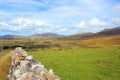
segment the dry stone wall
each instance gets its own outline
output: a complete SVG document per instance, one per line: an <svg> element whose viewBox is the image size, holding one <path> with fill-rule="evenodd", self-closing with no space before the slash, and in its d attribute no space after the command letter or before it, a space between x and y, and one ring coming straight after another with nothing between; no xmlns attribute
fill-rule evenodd
<svg viewBox="0 0 120 80"><path fill-rule="evenodd" d="M35 61L33 57L33 56L27 54L21 47L17 47L14 51L13 55L12 53L12 58L11 65L8 77L8 80L60 80L60 78L58 76L54 75L54 73L52 69L51 69L48 71L44 66L44 65L39 62Z"/></svg>

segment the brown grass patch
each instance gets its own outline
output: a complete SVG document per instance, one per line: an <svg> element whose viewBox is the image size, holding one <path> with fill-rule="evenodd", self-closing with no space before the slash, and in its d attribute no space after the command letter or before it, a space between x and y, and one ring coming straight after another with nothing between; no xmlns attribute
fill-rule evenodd
<svg viewBox="0 0 120 80"><path fill-rule="evenodd" d="M0 80L7 80L8 73L9 71L11 58L11 54L7 54L1 58L0 59Z"/></svg>

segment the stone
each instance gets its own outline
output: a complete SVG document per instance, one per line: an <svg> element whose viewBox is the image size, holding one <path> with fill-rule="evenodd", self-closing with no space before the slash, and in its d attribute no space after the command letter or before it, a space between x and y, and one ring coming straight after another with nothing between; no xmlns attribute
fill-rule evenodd
<svg viewBox="0 0 120 80"><path fill-rule="evenodd" d="M52 75L54 75L53 69L50 69L48 73Z"/></svg>
<svg viewBox="0 0 120 80"><path fill-rule="evenodd" d="M15 77L16 75L16 78L20 78L21 76L19 68L18 70L15 70L14 73Z"/></svg>
<svg viewBox="0 0 120 80"><path fill-rule="evenodd" d="M34 60L33 57L34 56L29 55L31 56L27 56L26 59L29 60Z"/></svg>
<svg viewBox="0 0 120 80"><path fill-rule="evenodd" d="M53 69L50 69L48 72L47 70L44 66L44 65L39 62L35 61L33 57L33 56L27 54L21 47L17 47L12 55L11 67L10 68L8 76L8 80L60 80L60 78L58 76L54 75Z"/></svg>
<svg viewBox="0 0 120 80"><path fill-rule="evenodd" d="M35 76L35 73L31 73L26 77L29 79Z"/></svg>

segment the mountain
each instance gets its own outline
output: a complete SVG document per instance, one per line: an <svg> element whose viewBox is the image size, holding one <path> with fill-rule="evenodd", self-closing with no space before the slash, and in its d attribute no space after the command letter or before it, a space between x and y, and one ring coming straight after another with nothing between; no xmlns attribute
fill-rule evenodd
<svg viewBox="0 0 120 80"><path fill-rule="evenodd" d="M44 33L40 34L35 34L30 37L37 37L46 38L50 38L61 37L63 35L59 35L54 33Z"/></svg>
<svg viewBox="0 0 120 80"><path fill-rule="evenodd" d="M4 39L2 40L8 40L19 39L23 39L28 37L31 38L52 38L61 37L63 35L59 35L54 33L45 33L41 34L36 34L29 36L24 37L26 36L14 35L7 34L9 35L4 35L0 36L0 40Z"/></svg>
<svg viewBox="0 0 120 80"><path fill-rule="evenodd" d="M66 37L63 37L63 39L69 39L82 40L96 38L109 36L120 35L120 27L115 27L117 28L113 28L105 29L99 32L95 33L86 33L78 34Z"/></svg>
<svg viewBox="0 0 120 80"><path fill-rule="evenodd" d="M105 36L109 37L108 36L120 35L120 25L119 27L113 28L105 29L99 32L95 33L85 33L79 34L68 36L59 35L54 33L49 33L35 34L30 36L26 36L32 38L53 38L63 39L67 39L71 40L69 39L74 40L72 39L77 40L84 40L89 39L103 37L107 37ZM13 39L21 39L25 38L27 37L17 35L11 35L10 34L6 35L0 36L0 39L4 39L8 40Z"/></svg>
<svg viewBox="0 0 120 80"><path fill-rule="evenodd" d="M14 38L14 36L12 35L3 35L5 36L0 36L0 39L5 39L10 40Z"/></svg>
<svg viewBox="0 0 120 80"><path fill-rule="evenodd" d="M0 36L0 40L3 40L1 39L6 40L10 40L17 39L21 39L25 38L25 37L17 35L13 35L7 34L9 35L4 35Z"/></svg>
<svg viewBox="0 0 120 80"><path fill-rule="evenodd" d="M105 29L97 33L97 34L102 35L108 35L106 36L115 35L120 35L120 27L115 27L117 28L113 28Z"/></svg>

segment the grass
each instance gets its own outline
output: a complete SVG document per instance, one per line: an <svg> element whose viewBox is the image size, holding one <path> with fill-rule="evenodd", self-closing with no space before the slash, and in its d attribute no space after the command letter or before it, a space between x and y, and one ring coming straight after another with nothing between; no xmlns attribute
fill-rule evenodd
<svg viewBox="0 0 120 80"><path fill-rule="evenodd" d="M110 46L120 46L120 36L109 36L111 37L107 36L109 37L96 38L95 39L83 40L82 43L90 46L99 46L103 47Z"/></svg>
<svg viewBox="0 0 120 80"><path fill-rule="evenodd" d="M36 60L41 62L48 68L46 69L54 68L52 69L56 72L54 73L58 75L61 77L61 80L119 80L120 78L120 47L114 47L108 48L108 46L120 46L120 36L112 36L114 37L99 38L82 41L80 40L65 40L47 39L37 39L32 41L36 41L36 44L34 45L40 45L46 43L55 44L59 44L62 46L57 48L53 46L53 47L47 49L43 49L32 51L28 51L29 54L33 55ZM3 51L5 52L0 52L0 61L0 80L6 80L10 66L10 54L5 54L8 53L10 49L8 50ZM20 43L28 41L26 40L20 40L22 41L16 40L3 40L1 44L0 42L0 46L7 45L14 45L18 44L23 45ZM103 46L100 48L87 48L84 45L91 46ZM83 45L81 45L82 43ZM3 56L1 55L5 55Z"/></svg>
<svg viewBox="0 0 120 80"><path fill-rule="evenodd" d="M0 58L0 80L7 80L7 76L9 71L11 58L10 54L5 54L4 56Z"/></svg>
<svg viewBox="0 0 120 80"><path fill-rule="evenodd" d="M53 68L54 72L61 77L61 80L119 80L120 78L120 50L117 46L116 48L82 48L78 49L64 50L45 50L33 51L29 51L29 54L34 56L34 58L38 61L42 62L45 66L48 69Z"/></svg>
<svg viewBox="0 0 120 80"><path fill-rule="evenodd" d="M100 47L115 46L120 46L120 35L116 36L112 36L102 37L92 39L92 38L87 40L83 40L77 39L73 40L69 39L71 40L66 40L63 38L64 39L52 38L34 38L36 39L32 38L30 39L14 40L0 40L0 50L5 49L3 50L8 50L9 48L9 50L13 49L18 46L21 46L25 49L31 49L29 48L38 49L38 48L45 49L68 49L79 48L94 47Z"/></svg>

